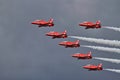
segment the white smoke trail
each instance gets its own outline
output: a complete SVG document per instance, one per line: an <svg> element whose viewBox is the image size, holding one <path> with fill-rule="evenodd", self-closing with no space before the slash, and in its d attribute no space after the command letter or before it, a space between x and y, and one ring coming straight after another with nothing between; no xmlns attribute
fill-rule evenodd
<svg viewBox="0 0 120 80"><path fill-rule="evenodd" d="M119 53L120 55L120 49L118 48L111 48L107 47L95 46L83 45L81 45L81 47L85 47L94 49L103 51L112 52Z"/></svg>
<svg viewBox="0 0 120 80"><path fill-rule="evenodd" d="M110 71L118 73L120 73L120 70L118 69L102 69L105 70Z"/></svg>
<svg viewBox="0 0 120 80"><path fill-rule="evenodd" d="M120 28L116 27L112 27L107 26L103 27L105 28L113 30L118 31L120 32Z"/></svg>
<svg viewBox="0 0 120 80"><path fill-rule="evenodd" d="M71 38L75 38L86 41L91 42L100 43L98 44L103 44L107 45L120 47L120 41L116 40L108 40L102 39L90 38L85 37L73 36L68 36Z"/></svg>
<svg viewBox="0 0 120 80"><path fill-rule="evenodd" d="M105 58L97 57L93 57L93 59L102 60L102 61L106 61L119 64L120 62L120 60L118 59Z"/></svg>

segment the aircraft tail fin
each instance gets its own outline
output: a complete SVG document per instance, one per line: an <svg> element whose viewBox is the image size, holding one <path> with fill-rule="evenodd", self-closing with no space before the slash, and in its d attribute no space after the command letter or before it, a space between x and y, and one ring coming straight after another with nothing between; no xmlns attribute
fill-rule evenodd
<svg viewBox="0 0 120 80"><path fill-rule="evenodd" d="M97 66L101 68L102 67L102 63L101 63Z"/></svg>
<svg viewBox="0 0 120 80"><path fill-rule="evenodd" d="M81 41L77 40L76 39L75 44L79 44L79 42Z"/></svg>
<svg viewBox="0 0 120 80"><path fill-rule="evenodd" d="M96 20L96 28L101 28L101 23L99 19L97 22Z"/></svg>
<svg viewBox="0 0 120 80"><path fill-rule="evenodd" d="M64 34L68 33L67 32L66 29L63 33Z"/></svg>
<svg viewBox="0 0 120 80"><path fill-rule="evenodd" d="M89 51L88 54L88 56L91 56L91 51Z"/></svg>
<svg viewBox="0 0 120 80"><path fill-rule="evenodd" d="M53 23L53 19L51 17L49 20L49 23Z"/></svg>
<svg viewBox="0 0 120 80"><path fill-rule="evenodd" d="M102 64L101 62L98 66L98 70L102 70L103 68L102 69Z"/></svg>

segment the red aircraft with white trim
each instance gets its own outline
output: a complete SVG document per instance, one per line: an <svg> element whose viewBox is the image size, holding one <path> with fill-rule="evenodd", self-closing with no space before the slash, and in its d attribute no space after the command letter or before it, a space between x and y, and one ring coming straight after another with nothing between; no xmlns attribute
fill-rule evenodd
<svg viewBox="0 0 120 80"><path fill-rule="evenodd" d="M77 40L73 42L69 41L64 41L59 43L59 45L64 46L65 46L65 48L69 47L74 48L80 47L79 40Z"/></svg>
<svg viewBox="0 0 120 80"><path fill-rule="evenodd" d="M53 18L49 19L49 21L41 20L36 20L32 22L31 23L31 24L38 25L38 27L45 27L49 26L50 27L54 26L53 19L51 19Z"/></svg>
<svg viewBox="0 0 120 80"><path fill-rule="evenodd" d="M91 51L86 54L82 53L76 53L72 55L72 57L80 59L92 59Z"/></svg>
<svg viewBox="0 0 120 80"><path fill-rule="evenodd" d="M101 63L97 65L89 64L85 66L82 67L89 70L99 70L99 71L103 69L102 67L102 63Z"/></svg>
<svg viewBox="0 0 120 80"><path fill-rule="evenodd" d="M51 31L47 33L46 32L46 36L51 36L53 38L51 39L60 38L67 38L67 31L66 30L63 32L59 32Z"/></svg>
<svg viewBox="0 0 120 80"><path fill-rule="evenodd" d="M96 23L91 22L87 21L80 23L79 26L82 26L86 28L84 29L96 28L96 29L101 28L101 23L99 19L97 22L96 20Z"/></svg>

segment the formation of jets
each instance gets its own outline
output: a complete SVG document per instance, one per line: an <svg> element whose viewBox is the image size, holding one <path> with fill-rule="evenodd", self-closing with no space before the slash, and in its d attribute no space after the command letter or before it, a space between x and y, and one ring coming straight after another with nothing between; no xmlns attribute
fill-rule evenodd
<svg viewBox="0 0 120 80"><path fill-rule="evenodd" d="M31 24L38 25L38 27L53 27L54 26L54 22L52 18L51 17L48 21L42 20L36 20L32 22L31 23ZM78 25L86 28L84 29L91 29L89 28L94 29L102 28L101 27L101 23L99 19L97 22L96 20L96 23L91 22L87 21L81 23ZM67 38L68 37L67 32L65 29L63 32L49 31L51 32L46 33L46 36L49 36L53 38L51 39L60 38ZM76 48L80 47L80 41L78 40L74 41L63 41L59 43L59 45L64 46L66 47L64 48L68 48L68 47L72 48ZM92 59L91 51L85 54L86 53L76 53L71 56L78 59ZM91 64L89 64L82 67L86 69L87 69L91 71L92 70L98 70L99 71L103 69L102 67L102 63L101 63L97 65Z"/></svg>

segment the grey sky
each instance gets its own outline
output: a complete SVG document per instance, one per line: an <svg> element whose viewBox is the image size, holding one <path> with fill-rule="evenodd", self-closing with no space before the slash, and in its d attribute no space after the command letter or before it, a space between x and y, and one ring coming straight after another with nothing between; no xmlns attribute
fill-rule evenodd
<svg viewBox="0 0 120 80"><path fill-rule="evenodd" d="M76 36L81 36L97 38L120 40L119 32L115 32L115 31L102 28L103 29L94 29L86 30L83 28L78 26L78 23L85 21L92 21L101 20L103 26L114 26L119 27L120 25L120 14L119 5L120 1L118 0L63 0L0 0L0 55L0 79L3 80L76 80L80 79L85 80L119 80L120 78L119 74L111 72L103 71L88 71L82 68L82 66L83 66L90 63L94 64L103 63L103 67L108 68L115 68L120 69L120 65L118 64L107 63L107 62L96 60L79 60L79 61L71 57L71 54L79 52L85 53L89 51L93 51L93 56L98 57L102 57L115 58L119 59L120 55L118 54L114 54L90 49L81 47L79 48L69 48L67 49L58 45L59 42L66 40L74 41L75 39L68 38L66 39L54 39L54 40L49 37L45 36L45 33L51 31L55 30L56 31L62 31L66 29L68 33L68 35L73 36L78 35ZM52 28L38 28L37 26L30 24L32 20L39 19L43 19L47 20L51 17L54 18L55 22L55 26ZM84 41L80 41L82 45L96 45L100 46L98 44L86 42ZM106 46L104 45L100 45L101 46Z"/></svg>

